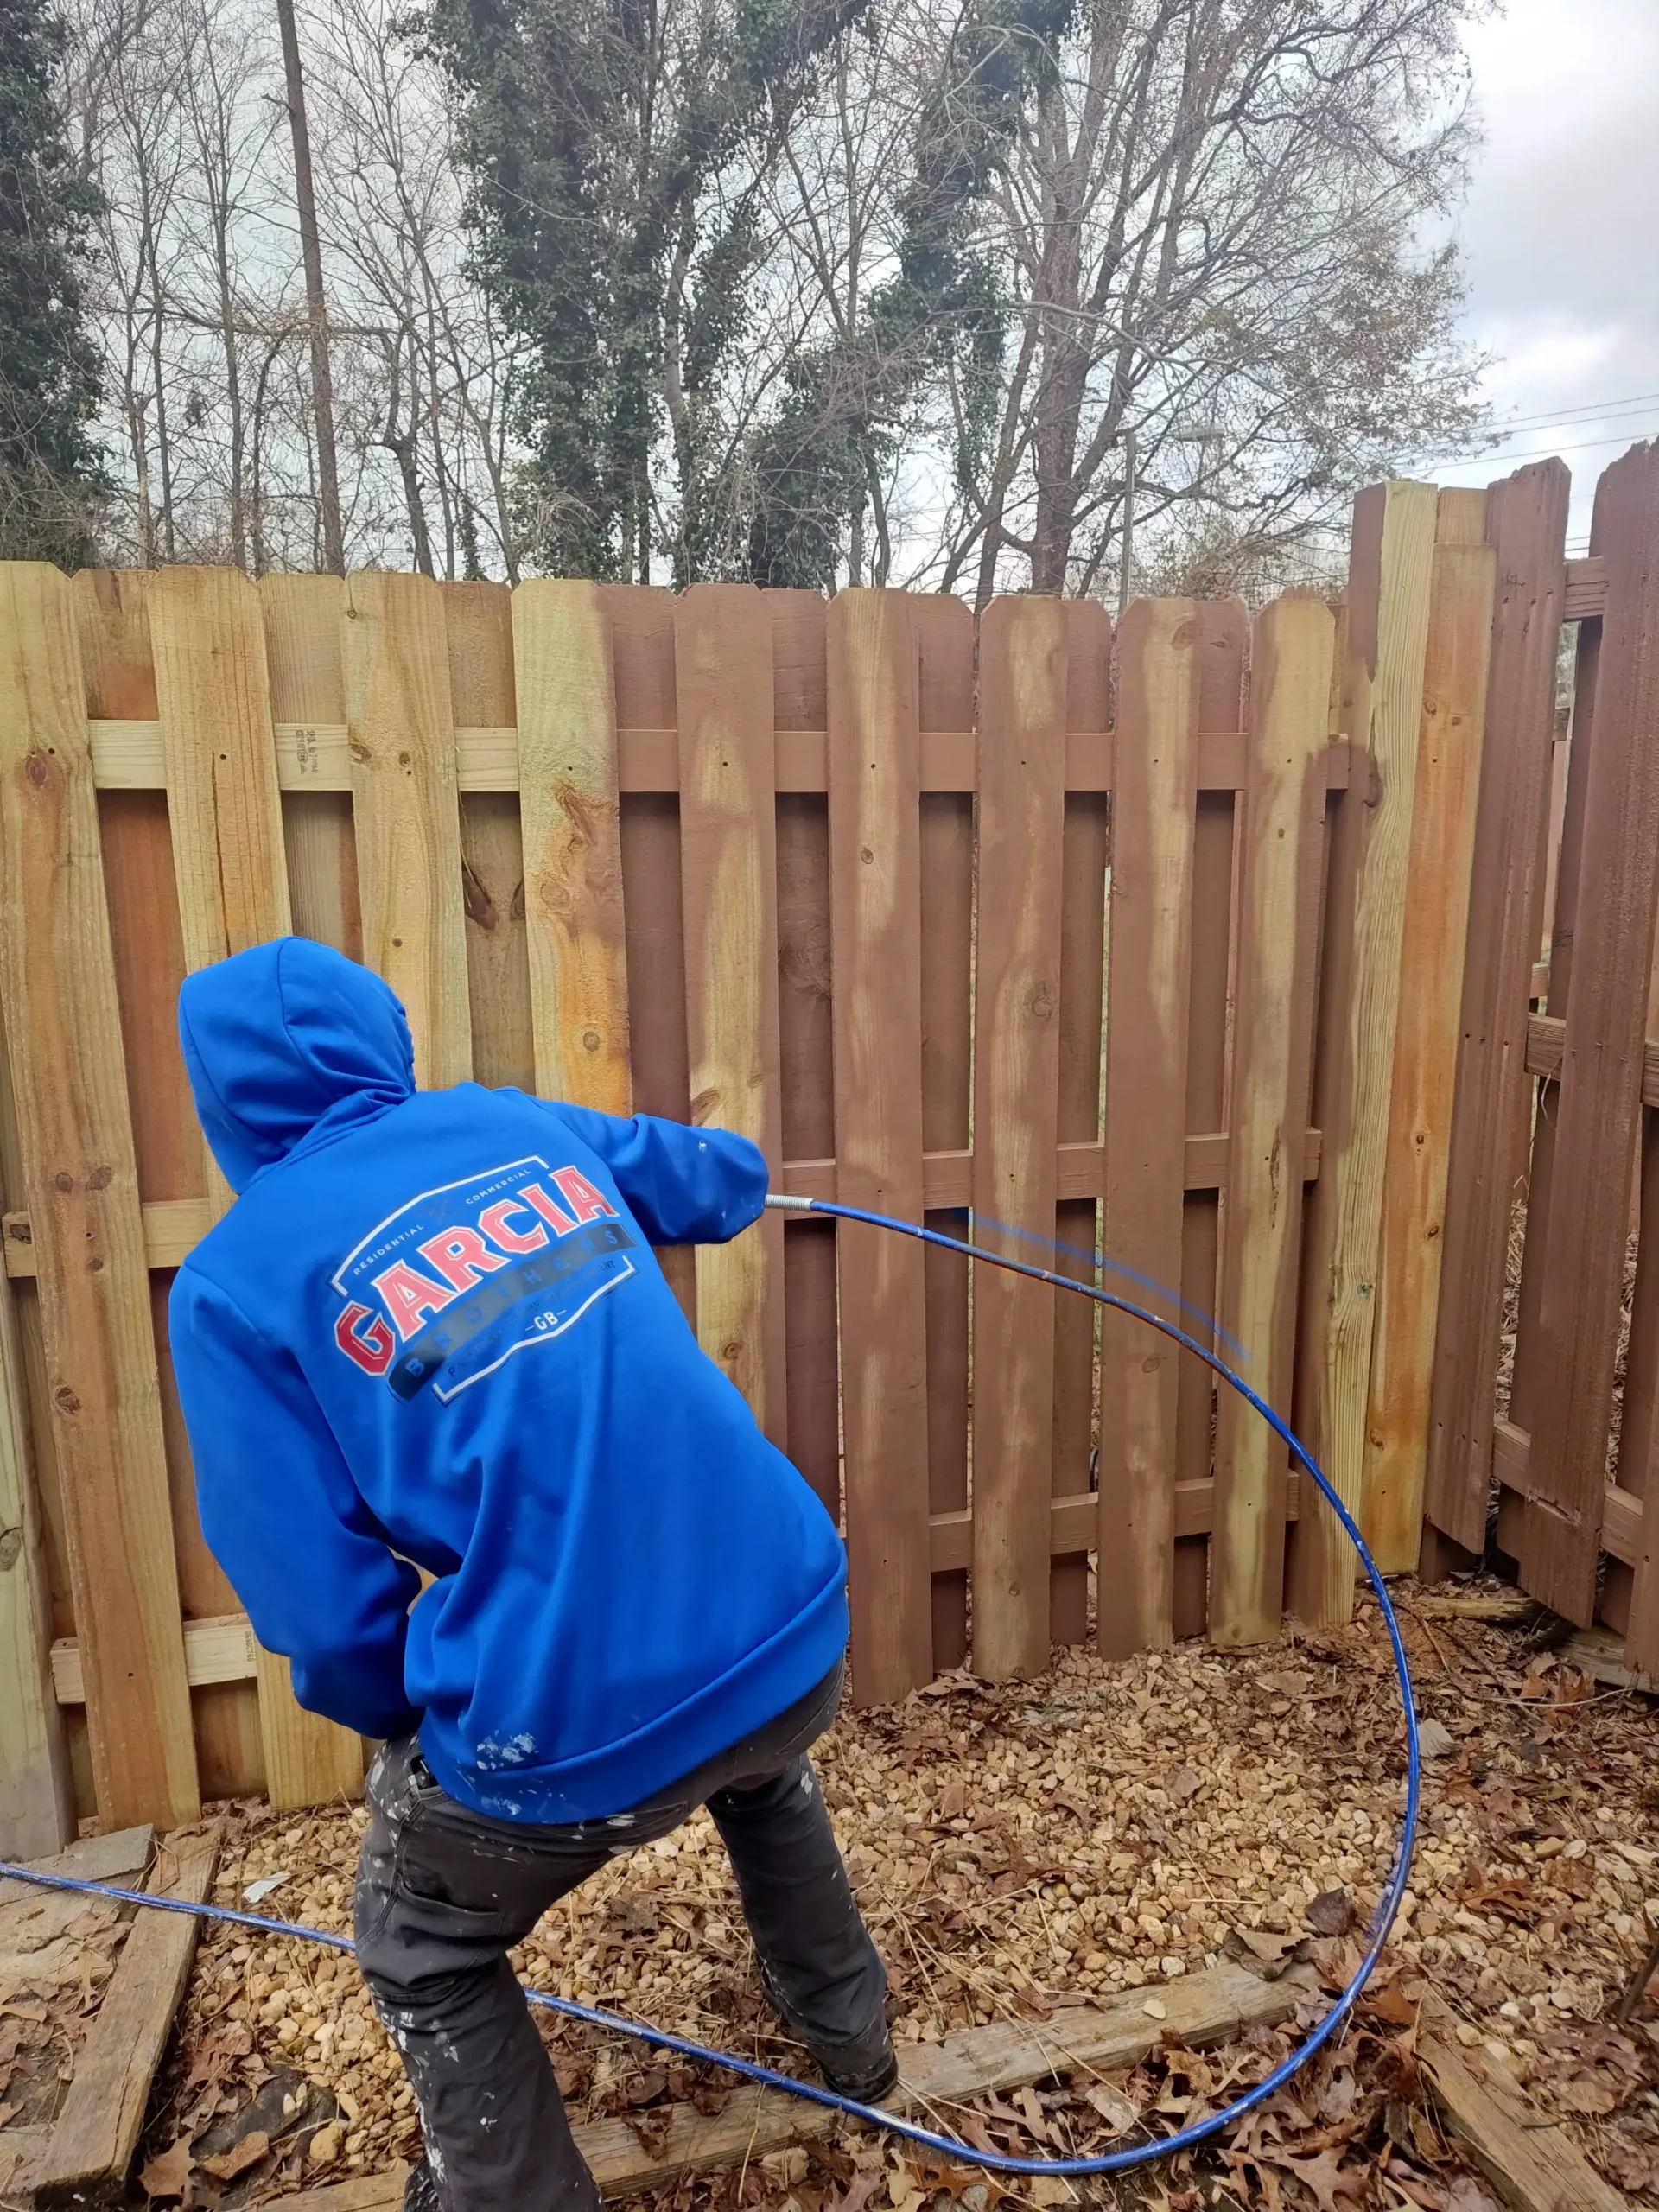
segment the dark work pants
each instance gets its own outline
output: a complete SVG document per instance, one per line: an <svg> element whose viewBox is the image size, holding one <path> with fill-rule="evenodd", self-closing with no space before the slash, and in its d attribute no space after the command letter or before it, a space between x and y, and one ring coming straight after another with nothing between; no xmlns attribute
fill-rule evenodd
<svg viewBox="0 0 1659 2212"><path fill-rule="evenodd" d="M854 1899L806 1750L833 1720L842 1688L840 1669L765 1729L625 1815L565 1827L505 1822L474 1814L447 1796L429 1775L414 1738L385 1746L368 1777L369 1819L355 1893L358 1957L381 2019L399 2050L421 2112L427 2158L444 2212L583 2212L598 2202L596 2188L573 2142L550 2060L505 1956L555 1902L620 1853L668 1834L706 1802L728 1851L770 1993L796 2031L820 2050L868 2037L884 2008L887 1979Z"/></svg>

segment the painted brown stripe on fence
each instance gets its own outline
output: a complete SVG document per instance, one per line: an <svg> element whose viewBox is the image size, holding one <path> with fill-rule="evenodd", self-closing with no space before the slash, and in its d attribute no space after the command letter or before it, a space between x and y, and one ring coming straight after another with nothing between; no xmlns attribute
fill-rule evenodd
<svg viewBox="0 0 1659 2212"><path fill-rule="evenodd" d="M978 896L973 1192L975 1213L1048 1238L1054 1218L1066 661L1065 616L1058 602L1036 598L995 601L981 620ZM1049 1658L1049 1556L1047 1538L1052 1439L1053 1294L1000 1269L974 1270L974 1665L992 1681L1042 1670Z"/></svg>
<svg viewBox="0 0 1659 2212"><path fill-rule="evenodd" d="M1385 1574L1414 1569L1421 1547L1425 1476L1462 983L1455 948L1466 941L1496 569L1495 553L1484 543L1441 543L1436 545L1425 671L1385 1173L1382 1253L1368 1414L1362 1528ZM1448 494L1442 494L1440 529L1445 536Z"/></svg>
<svg viewBox="0 0 1659 2212"><path fill-rule="evenodd" d="M444 605L437 585L426 577L365 572L348 579L343 611L343 658L352 743L353 805L365 961L393 988L407 1011L414 1042L416 1082L423 1088L442 1088L471 1077L472 1058L457 791Z"/></svg>
<svg viewBox="0 0 1659 2212"><path fill-rule="evenodd" d="M902 595L856 590L840 593L830 606L829 633L830 813L835 1020L834 1056L837 1182L846 1203L913 1221L923 1210L922 1154L918 650ZM861 1702L894 1702L931 1678L932 1649L928 1544L927 1402L925 1259L919 1244L845 1223L838 1228L843 1429L854 1681Z"/></svg>
<svg viewBox="0 0 1659 2212"><path fill-rule="evenodd" d="M158 572L149 588L149 626L168 778L168 795L182 944L187 967L192 972L289 931L291 924L279 792L276 781L263 615L255 587L238 572L175 567ZM360 1738L297 1707L287 1659L261 1649L255 1655L266 1789L274 1808L286 1809L357 1792L364 1776ZM226 1212L234 1196L209 1158L207 1210L212 1219Z"/></svg>
<svg viewBox="0 0 1659 2212"><path fill-rule="evenodd" d="M41 1232L39 1280L44 1344L77 1623L81 1630L98 1810L114 1827L160 1815L175 1823L194 1818L200 1804L141 1220L74 613L68 582L45 564L16 564L0 575L0 825L4 865L0 887L0 971L27 1204Z"/></svg>
<svg viewBox="0 0 1659 2212"><path fill-rule="evenodd" d="M775 1176L780 1164L772 635L762 594L748 585L696 585L675 604L675 649L680 740L681 836L691 1118L736 1130L760 1144ZM762 1427L780 1449L786 1444L782 1223L772 1214L728 1246L700 1249L696 1261L698 1329L702 1347L745 1394Z"/></svg>
<svg viewBox="0 0 1659 2212"><path fill-rule="evenodd" d="M1484 1549L1503 1275L1511 1217L1513 1128L1529 1102L1521 1065L1528 1051L1528 1003L1537 943L1538 855L1548 801L1560 616L1560 557L1571 482L1564 463L1552 461L1522 471L1488 491L1486 531L1497 573L1473 845L1453 1113L1447 1164L1440 1306L1431 1387L1424 1506L1434 1524L1471 1551Z"/></svg>
<svg viewBox="0 0 1659 2212"><path fill-rule="evenodd" d="M1195 608L1189 600L1137 601L1126 614L1118 639L1119 695L1107 996L1104 1249L1108 1262L1145 1283L1172 1284L1180 1277L1198 696ZM1179 1394L1176 1347L1128 1317L1107 1310L1102 1319L1097 1637L1102 1654L1116 1658L1173 1638L1173 1500Z"/></svg>
<svg viewBox="0 0 1659 2212"><path fill-rule="evenodd" d="M1100 1142L1105 885L1110 848L1110 800L1101 791L1068 791L1065 805L1062 855L1060 987L1057 1128L1062 1141ZM1087 1493L1096 1417L1096 1320L1087 1301L1068 1297L1056 1301L1052 1491L1056 1496ZM1095 601L1065 603L1068 715L1076 721L1104 721L1109 718L1112 630L1105 609ZM1061 1196L1056 1208L1054 1268L1061 1273L1092 1281L1099 1220L1099 1205L1093 1192L1081 1198ZM1051 1573L1051 1641L1061 1644L1081 1644L1087 1634L1089 1562L1086 1550L1054 1561Z"/></svg>
<svg viewBox="0 0 1659 2212"><path fill-rule="evenodd" d="M1243 1351L1243 1371L1272 1406L1289 1404L1301 1248L1302 1182L1283 1170L1306 1116L1311 1077L1315 967L1325 807L1322 755L1326 743L1335 626L1322 603L1296 599L1277 601L1256 619L1251 652L1252 774L1243 801L1233 1125L1220 1321ZM1277 1436L1228 1389L1217 1402L1216 1510L1211 1554L1210 1630L1217 1643L1238 1646L1276 1635L1281 1613L1287 1453Z"/></svg>
<svg viewBox="0 0 1659 2212"><path fill-rule="evenodd" d="M1643 447L1614 463L1600 480L1592 543L1607 562L1608 585L1585 803L1573 980L1567 1004L1548 1225L1548 1263L1540 1300L1540 1372L1532 1423L1534 1494L1527 1508L1519 1565L1528 1592L1585 1626L1592 1618L1605 1452L1637 1135L1656 901L1659 894L1659 753L1651 739L1659 720L1659 448Z"/></svg>
<svg viewBox="0 0 1659 2212"><path fill-rule="evenodd" d="M777 802L778 978L782 1145L786 1157L834 1148L836 1113L832 1004L830 837L828 797L817 791L780 793ZM832 1221L785 1220L783 1236L789 1455L837 1520L842 1510L836 1280L837 1230ZM778 589L763 594L772 627L774 721L790 727L829 724L826 631L830 610L821 594L806 590Z"/></svg>
<svg viewBox="0 0 1659 2212"><path fill-rule="evenodd" d="M934 1154L950 1153L963 1163L960 1196L941 1202L924 1160L924 1202L927 1225L961 1236L966 1217L939 1209L969 1203L975 803L968 792L923 791L919 806L921 1072L923 1144ZM927 1430L930 1507L936 1512L966 1510L969 1493L969 1268L950 1253L929 1249L925 1262L928 1403ZM954 597L929 594L912 596L910 614L918 648L918 711L924 760L931 730L963 726L974 718L973 624L969 608ZM935 1573L932 1580L933 1661L939 1671L960 1665L968 1651L968 1580L965 1560L961 1569Z"/></svg>

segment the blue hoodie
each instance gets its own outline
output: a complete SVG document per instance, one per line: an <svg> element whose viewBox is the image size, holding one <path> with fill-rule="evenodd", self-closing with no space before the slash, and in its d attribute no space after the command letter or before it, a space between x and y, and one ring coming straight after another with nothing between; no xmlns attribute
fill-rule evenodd
<svg viewBox="0 0 1659 2212"><path fill-rule="evenodd" d="M757 1217L766 1186L763 1156L744 1139L640 1116L627 1121L472 1084L416 1094L404 1011L380 979L325 947L293 938L244 952L188 980L180 1001L182 1047L204 1132L238 1200L180 1269L170 1300L170 1338L206 1536L267 1648L289 1656L300 1703L371 1738L414 1731L441 1786L476 1811L513 1821L566 1823L621 1812L772 1719L832 1670L846 1643L845 1560L832 1522L798 1473L760 1434L741 1395L699 1349L649 1247L730 1239Z"/></svg>

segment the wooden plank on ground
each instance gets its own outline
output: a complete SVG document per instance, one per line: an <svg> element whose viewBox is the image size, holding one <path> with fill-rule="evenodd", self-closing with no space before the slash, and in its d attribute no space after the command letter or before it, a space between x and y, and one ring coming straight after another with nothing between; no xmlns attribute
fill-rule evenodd
<svg viewBox="0 0 1659 2212"><path fill-rule="evenodd" d="M760 1145L774 1180L781 1170L777 974L776 858L772 635L763 598L749 585L696 585L675 603L675 654L681 767L680 819L691 1119L733 1129ZM772 1213L728 1245L700 1249L696 1262L698 1331L702 1347L747 1396L762 1428L781 1449L787 1440L781 1217Z"/></svg>
<svg viewBox="0 0 1659 2212"><path fill-rule="evenodd" d="M1060 1142L1101 1143L1105 888L1110 850L1110 799L1105 793L1067 791L1065 805L1062 855L1060 985L1057 1128ZM1056 1299L1052 1489L1054 1497L1088 1496L1096 1413L1096 1308L1088 1300L1068 1294ZM1066 601L1068 721L1078 728L1103 726L1109 720L1112 628L1105 608L1095 601ZM1057 1205L1052 1264L1057 1272L1095 1282L1100 1202L1061 1197ZM1051 1643L1079 1644L1086 1639L1090 1558L1087 1550L1054 1560L1051 1568Z"/></svg>
<svg viewBox="0 0 1659 2212"><path fill-rule="evenodd" d="M968 1155L970 1128L972 1042L971 980L975 849L974 801L969 793L923 792L920 802L920 963L922 1111L925 1147ZM930 1511L964 1511L969 1497L969 1267L956 1254L931 1248L925 1254ZM918 713L923 732L969 726L974 720L974 626L969 607L950 594L914 594L910 612L918 645ZM960 1665L968 1651L968 1577L965 1570L935 1574L932 1585L933 1659L938 1672ZM924 1217L926 1226L961 1237L968 1228L966 1215L936 1208Z"/></svg>
<svg viewBox="0 0 1659 2212"><path fill-rule="evenodd" d="M778 971L780 1140L785 1158L834 1154L836 1113L831 959L830 835L828 793L779 791L776 803ZM840 1525L842 1504L841 1417L836 1269L839 1229L832 1219L797 1217L784 1221L783 1251L788 1455ZM817 591L779 588L762 594L772 632L774 723L785 728L822 731L829 760L828 605Z"/></svg>
<svg viewBox="0 0 1659 2212"><path fill-rule="evenodd" d="M1342 712L1350 740L1364 744L1371 772L1353 889L1351 967L1335 1071L1335 1095L1310 1226L1309 1299L1321 1313L1313 1387L1317 1403L1317 1455L1347 1510L1360 1512L1380 1252L1382 1197L1436 519L1437 494L1431 486L1395 481L1363 492L1355 504ZM1291 1554L1291 1604L1316 1626L1345 1622L1352 1607L1355 1555L1333 1513L1311 1499Z"/></svg>
<svg viewBox="0 0 1659 2212"><path fill-rule="evenodd" d="M1301 597L1278 600L1256 619L1252 647L1250 779L1244 795L1228 1227L1219 1317L1251 1384L1276 1410L1289 1412L1301 1250L1302 1179L1284 1171L1305 1122L1310 1081L1328 722L1335 625L1324 603ZM1217 1643L1237 1646L1277 1636L1282 1612L1287 1449L1231 1389L1220 1393L1217 1412L1215 1526L1211 1549L1210 1633Z"/></svg>
<svg viewBox="0 0 1659 2212"><path fill-rule="evenodd" d="M1224 1965L1159 1988L1160 2018L1148 2013L1147 1992L1132 1992L1097 2009L1062 2010L1047 2022L998 2022L926 2044L899 2045L900 2082L912 2108L937 2126L940 2111L973 2098L1082 2072L1092 2075L1130 2069L1163 2040L1191 2049L1208 2048L1289 2018L1314 1992L1306 1968L1268 1983L1236 1966ZM834 2113L776 2092L741 2088L716 2117L705 2117L690 2105L669 2107L667 2132L658 2148L648 2151L626 2121L608 2120L575 2126L574 2139L606 2199L623 2198L676 2180L690 2171L742 2164L792 2143L823 2138L842 2125ZM390 2212L401 2202L404 2168L387 2175L299 2193L277 2201L296 2212Z"/></svg>
<svg viewBox="0 0 1659 2212"><path fill-rule="evenodd" d="M1470 892L1497 561L1490 546L1441 542L1435 549L1402 960L1402 975L1385 1170L1381 1273L1377 1293L1363 1495L1364 1535L1384 1573L1410 1572L1420 1555L1460 1005L1470 928Z"/></svg>
<svg viewBox="0 0 1659 2212"><path fill-rule="evenodd" d="M140 1910L123 1947L51 2133L36 2177L37 2201L44 2205L105 2201L121 2190L138 2142L150 2090L188 1979L201 1924L194 1916ZM200 1903L210 1895L220 1834L213 1825L163 1839L147 1887L152 1893Z"/></svg>
<svg viewBox="0 0 1659 2212"><path fill-rule="evenodd" d="M1489 490L1485 532L1497 567L1476 812L1452 1121L1447 1161L1440 1304L1431 1387L1424 1502L1428 1518L1454 1541L1478 1552L1484 1544L1503 1285L1512 1209L1513 1133L1530 1099L1523 1066L1537 929L1539 836L1548 808L1560 608L1561 551L1571 482L1564 463L1554 460L1526 468Z"/></svg>
<svg viewBox="0 0 1659 2212"><path fill-rule="evenodd" d="M256 587L237 570L175 566L158 572L149 586L149 627L163 747L181 929L187 970L192 972L289 932L291 925L281 797L276 782L263 613ZM296 1705L287 1659L260 1649L256 1660L266 1787L272 1806L283 1810L360 1792L364 1767L360 1738ZM208 1210L215 1218L227 1210L233 1195L210 1157L207 1163Z"/></svg>
<svg viewBox="0 0 1659 2212"><path fill-rule="evenodd" d="M582 582L539 579L518 586L513 595L513 647L518 709L524 892L537 1092L620 1116L631 1112L628 1004L618 787L614 680L611 634L599 586Z"/></svg>
<svg viewBox="0 0 1659 2212"><path fill-rule="evenodd" d="M904 594L848 589L830 603L829 637L830 809L836 1178L846 1204L916 1222L923 1214L918 652ZM861 1702L895 1702L931 1678L932 1647L928 1547L925 1252L915 1242L844 1223L838 1230L845 1484L854 1681Z"/></svg>
<svg viewBox="0 0 1659 2212"><path fill-rule="evenodd" d="M1180 1319L1176 1300L1145 1286L1175 1286L1182 1273L1185 1143L1198 690L1195 607L1184 598L1135 601L1120 626L1106 1039L1104 1251L1109 1267L1128 1271L1136 1293L1170 1319ZM1173 1514L1179 1396L1178 1348L1134 1319L1103 1311L1096 1638L1103 1656L1116 1657L1169 1643L1173 1633Z"/></svg>
<svg viewBox="0 0 1659 2212"><path fill-rule="evenodd" d="M342 649L351 736L353 787L365 961L385 978L407 1010L414 1044L416 1082L423 1088L442 1088L468 1079L473 1069L454 746L443 600L435 582L417 575L363 572L347 579L343 610Z"/></svg>
<svg viewBox="0 0 1659 2212"><path fill-rule="evenodd" d="M199 1802L149 1299L71 587L55 569L22 563L0 567L0 977L27 1203L31 1217L76 1617L86 1650L88 1713L99 1808L108 1821L194 1818Z"/></svg>
<svg viewBox="0 0 1659 2212"><path fill-rule="evenodd" d="M1608 1431L1637 1135L1656 904L1659 897L1659 752L1652 740L1659 715L1659 448L1643 446L1612 464L1599 486L1592 546L1606 558L1608 581L1584 809L1578 896L1548 1223L1548 1258L1538 1311L1538 1364L1530 1406L1532 1496L1526 1507L1519 1563L1523 1587L1582 1628L1593 1619Z"/></svg>
<svg viewBox="0 0 1659 2212"><path fill-rule="evenodd" d="M1055 1217L1061 905L1067 659L1065 615L1060 601L1034 597L996 600L981 620L978 851L973 1189L976 1236L1002 1243L996 1224L1050 1239ZM1048 1525L1052 1483L1055 1293L1000 1269L974 1268L974 1478L973 1654L976 1670L993 1681L1042 1671L1050 1659Z"/></svg>
<svg viewBox="0 0 1659 2212"><path fill-rule="evenodd" d="M1579 2151L1566 2126L1546 2123L1502 2064L1484 2050L1466 2051L1457 2046L1450 2018L1437 2000L1427 2005L1418 2044L1418 2059L1435 2101L1454 2134L1512 2212L1624 2212L1629 2200L1603 2180Z"/></svg>

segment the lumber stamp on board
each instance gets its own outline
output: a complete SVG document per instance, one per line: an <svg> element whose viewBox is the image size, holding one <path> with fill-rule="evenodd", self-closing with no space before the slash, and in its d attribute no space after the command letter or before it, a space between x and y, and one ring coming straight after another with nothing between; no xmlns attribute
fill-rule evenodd
<svg viewBox="0 0 1659 2212"><path fill-rule="evenodd" d="M950 2127L938 2108L976 2096L1088 2069L1132 2068L1165 2037L1197 2048L1229 2039L1252 2024L1273 2024L1287 2018L1315 1986L1306 1969L1294 1968L1271 1984L1238 1966L1224 1965L1149 1991L1133 1991L1100 2008L1065 2011L1050 2022L1001 2022L900 2050L901 2088L928 2124ZM574 2126L573 2137L605 2197L621 2198L674 2180L688 2169L741 2164L780 2148L827 2135L842 2122L836 2112L757 2087L739 2091L715 2117L683 2104L649 2115L666 2126L648 2150L632 2124L611 2118ZM393 2212L402 2204L404 2168L386 2175L306 2192L283 2201L302 2212Z"/></svg>
<svg viewBox="0 0 1659 2212"><path fill-rule="evenodd" d="M1507 2205L1520 2212L1621 2212L1628 2199L1601 2179L1560 2125L1545 2125L1506 2072L1479 2052L1463 2052L1453 2040L1450 2018L1443 2007L1433 1999L1425 2008L1418 2057L1446 2123Z"/></svg>
<svg viewBox="0 0 1659 2212"><path fill-rule="evenodd" d="M34 2177L38 2204L97 2203L118 2197L137 2145L150 2090L194 1957L200 1924L194 1916L140 1911L121 1954ZM154 1893L201 1903L209 1895L217 1861L220 1832L213 1825L164 1838L147 1887Z"/></svg>

